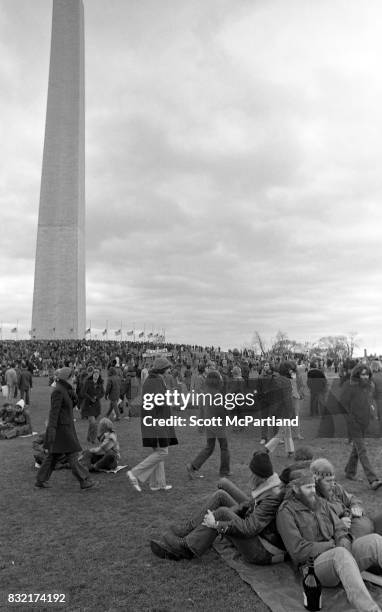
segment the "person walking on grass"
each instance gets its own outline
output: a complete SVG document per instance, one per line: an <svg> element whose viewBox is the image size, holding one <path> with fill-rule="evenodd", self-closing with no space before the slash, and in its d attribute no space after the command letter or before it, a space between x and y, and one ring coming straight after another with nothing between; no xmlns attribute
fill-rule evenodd
<svg viewBox="0 0 382 612"><path fill-rule="evenodd" d="M217 397L222 395L223 385L222 377L218 371L210 371L206 377L204 387L204 397L206 401L204 406L205 418L215 420L216 425L210 425L206 426L206 446L186 467L189 476L192 480L195 476L199 476L198 471L208 458L213 454L217 439L220 446L220 477L230 476L230 459L225 422L225 410L221 403L215 406L214 402Z"/></svg>
<svg viewBox="0 0 382 612"><path fill-rule="evenodd" d="M72 386L73 374L71 367L64 367L56 371L56 385L51 394L51 405L45 439L45 446L48 452L37 473L35 485L38 488L45 488L49 487L48 481L57 463L65 454L73 474L80 484L81 489L85 490L93 487L96 483L90 479L88 470L79 464L78 456L82 449L78 440L74 424L73 413L73 408L78 402Z"/></svg>
<svg viewBox="0 0 382 612"><path fill-rule="evenodd" d="M149 480L150 491L168 490L172 489L172 485L166 483L164 461L168 455L169 446L178 444L174 428L166 425L145 425L144 417L150 416L154 419L168 419L171 415L171 408L168 404L160 405L155 404L155 395L164 395L168 388L165 381L165 374L173 367L166 357L158 357L154 362L151 370L143 385L142 395L150 394L153 398L154 406L152 410L141 409L141 426L143 447L150 447L153 451L148 457L127 472L127 477L136 491L142 492L140 484Z"/></svg>
<svg viewBox="0 0 382 612"><path fill-rule="evenodd" d="M378 478L371 465L368 456L364 440L370 419L370 410L373 394L373 387L371 383L372 374L370 368L366 365L361 363L356 365L351 373L350 380L345 382L342 388L342 392L340 398L340 403L347 413L349 435L352 441L353 447L347 463L345 467L345 475L348 480L358 480L356 474L359 460L362 466L367 479L372 489L375 490L382 486L382 481Z"/></svg>
<svg viewBox="0 0 382 612"><path fill-rule="evenodd" d="M88 425L87 441L91 444L95 444L97 436L97 420L101 412L101 405L100 401L104 394L104 389L103 380L101 376L100 369L95 367L92 374L87 379L84 386L84 402L82 410L82 416L88 418L89 426Z"/></svg>

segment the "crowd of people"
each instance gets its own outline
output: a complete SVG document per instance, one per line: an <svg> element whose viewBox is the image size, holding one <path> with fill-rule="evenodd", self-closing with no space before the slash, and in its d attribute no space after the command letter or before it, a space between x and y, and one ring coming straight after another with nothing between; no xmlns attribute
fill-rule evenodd
<svg viewBox="0 0 382 612"><path fill-rule="evenodd" d="M352 447L345 469L346 479L355 480L359 460L373 492L377 491L382 483L370 463L364 440L373 410L381 418L382 378L379 362L345 360L340 366L335 389L329 385L322 363L300 359L259 359L235 350L223 353L220 349L171 345L151 353L144 347L128 342L124 347L102 343L29 341L2 346L1 384L7 400L0 413L0 437L14 437L14 427L31 427L28 408L33 390L33 374L46 374L52 386L50 409L45 432L34 440L34 457L38 468L35 485L41 489L48 488L53 469L69 468L84 491L97 486L90 473L117 469L120 456L117 421L131 416L131 401L138 386L143 394L165 394L166 390L182 389L204 393L211 399L193 406L205 422L205 446L186 464L186 476L191 479L201 477L199 470L212 454L218 440L220 448L220 479L217 491L181 524L172 525L157 539L151 541L151 550L159 557L172 560L197 558L209 550L218 535L229 539L247 562L258 564L278 563L289 557L297 568L304 572L311 557L318 578L325 587L342 583L351 604L359 611L380 611L365 586L360 573L366 569L378 572L382 567L382 516L367 517L362 503L335 481L334 467L327 457L314 459L308 449L295 449L290 425L279 428L262 427L260 447L250 461L251 490L249 495L237 488L231 480L230 455L225 425L211 425L221 409L213 402L214 396L250 389L257 395L256 409L261 417L273 415L284 418L299 416L306 394L310 394L310 415L328 419L336 410L345 414L349 441ZM178 443L175 427L166 423L174 408L166 403L154 406L151 415L166 424L147 427L141 418L142 445L151 452L127 472L128 483L140 494L146 481L151 491L170 490L165 469L170 447ZM76 405L88 423L87 449L83 450L77 436L73 413ZM280 443L285 443L285 468L279 476L273 469L272 454ZM106 414L101 414L101 398L108 400ZM303 440L301 423L296 436Z"/></svg>

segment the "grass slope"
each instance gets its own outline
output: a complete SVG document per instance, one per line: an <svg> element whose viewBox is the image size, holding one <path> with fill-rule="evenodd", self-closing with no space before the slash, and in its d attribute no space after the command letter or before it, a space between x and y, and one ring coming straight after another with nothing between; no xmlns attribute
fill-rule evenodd
<svg viewBox="0 0 382 612"><path fill-rule="evenodd" d="M151 538L159 536L169 520L181 519L214 489L218 476L218 450L203 467L204 479L190 482L186 477L184 466L203 445L204 437L194 428L177 428L179 446L171 448L166 469L167 479L173 486L172 491L152 493L146 489L140 495L129 486L124 470L115 475L98 474L94 477L101 483L98 490L81 491L70 471L64 470L52 473L51 489L34 489L35 469L31 450L32 438L0 441L1 480L0 585L0 610L69 610L73 612L104 612L116 610L162 612L201 610L206 612L245 611L264 612L268 609L248 586L212 551L199 560L174 562L160 560L152 555L148 543ZM259 441L259 433L254 427L230 433L231 467L234 481L246 489L248 478L248 462ZM133 466L146 455L146 451L142 449L139 418L117 424L123 463ZM307 439L316 450L316 455L324 454L332 459L338 468L339 481L343 482L342 469L350 449L344 440L309 440L317 424L308 418L302 426ZM32 397L32 421L34 430L42 431L48 413L50 391L46 379L36 379ZM65 593L67 604L7 604L7 593ZM379 510L382 492L373 493L362 483L347 483L347 489L361 495L372 516ZM368 447L372 463L381 474L380 440L369 440ZM87 422L79 420L76 425L80 440L85 446ZM276 471L286 462L281 450L274 460Z"/></svg>

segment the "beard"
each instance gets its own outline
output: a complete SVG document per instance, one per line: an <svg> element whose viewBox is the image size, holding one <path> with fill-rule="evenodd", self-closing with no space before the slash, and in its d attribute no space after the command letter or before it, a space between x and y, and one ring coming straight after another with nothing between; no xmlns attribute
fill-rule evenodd
<svg viewBox="0 0 382 612"><path fill-rule="evenodd" d="M297 496L300 501L306 506L312 510L316 509L318 502L317 495L314 493L306 494L301 491L301 489L299 489Z"/></svg>

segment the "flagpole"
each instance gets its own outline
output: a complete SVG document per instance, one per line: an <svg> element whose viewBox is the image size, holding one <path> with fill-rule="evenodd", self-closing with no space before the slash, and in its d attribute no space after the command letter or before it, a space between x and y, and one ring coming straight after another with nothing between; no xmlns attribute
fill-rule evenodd
<svg viewBox="0 0 382 612"><path fill-rule="evenodd" d="M18 329L19 321L17 318L16 333L16 339L18 342Z"/></svg>
<svg viewBox="0 0 382 612"><path fill-rule="evenodd" d="M90 326L89 324L90 331L89 338L91 341L92 337L92 323L90 319Z"/></svg>
<svg viewBox="0 0 382 612"><path fill-rule="evenodd" d="M135 342L135 322L133 322L133 342Z"/></svg>
<svg viewBox="0 0 382 612"><path fill-rule="evenodd" d="M108 319L106 322L106 339L108 342Z"/></svg>
<svg viewBox="0 0 382 612"><path fill-rule="evenodd" d="M122 342L123 339L123 335L122 326L122 322L121 320L120 333L121 331L120 336Z"/></svg>

